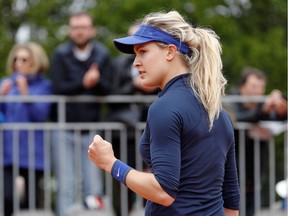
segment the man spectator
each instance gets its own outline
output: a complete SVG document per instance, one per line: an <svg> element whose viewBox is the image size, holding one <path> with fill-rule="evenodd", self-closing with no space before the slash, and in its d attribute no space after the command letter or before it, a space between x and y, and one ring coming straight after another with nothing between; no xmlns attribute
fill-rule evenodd
<svg viewBox="0 0 288 216"><path fill-rule="evenodd" d="M137 68L133 67L133 62L136 56L132 54L122 54L113 59L112 65L113 77L112 94L117 95L154 95L158 92L158 88L151 88L143 86ZM135 157L137 140L135 140L135 127L138 122L146 122L146 113L150 104L122 103L114 103L109 105L109 110L106 117L102 120L105 121L112 122L117 121L125 123L127 126L128 137L127 135L127 162L130 166L135 167ZM120 186L119 181L113 180L113 204L116 215L121 215L121 201ZM113 131L112 136L113 148L116 156L120 157L120 135L118 131ZM129 35L133 35L138 29L141 23L141 22L137 20L129 27L128 32ZM131 211L135 200L135 194L129 189L128 194L129 203L128 204L129 211Z"/></svg>
<svg viewBox="0 0 288 216"><path fill-rule="evenodd" d="M248 102L242 103L235 103L231 104L235 114L238 121L256 122L260 120L283 120L287 118L287 99L284 98L279 90L275 89L268 95L268 99L263 103ZM240 77L240 84L239 91L234 93L245 96L264 96L266 89L266 76L263 72L258 69L250 67L243 68L241 79Z"/></svg>
<svg viewBox="0 0 288 216"><path fill-rule="evenodd" d="M287 100L278 89L274 89L267 95L267 99L262 103L252 101L232 103L229 106L233 112L232 113L236 120L237 121L256 123L260 121L271 120L276 121L287 120ZM246 174L245 172L246 180L246 216L253 216L255 210L254 195L255 191L254 182L254 139L259 139L261 142L261 147L260 151L262 184L268 184L267 182L268 164L266 155L268 155L268 148L267 141L272 135L271 131L266 128L264 128L257 124L256 124L246 133L245 148L245 154ZM266 85L267 79L265 73L258 69L251 67L245 67L242 71L239 88L235 91L235 90L231 93L243 96L264 96L266 91ZM268 191L263 188L262 189L262 198L261 202L264 207L268 202ZM235 131L236 149L238 149L238 131Z"/></svg>
<svg viewBox="0 0 288 216"><path fill-rule="evenodd" d="M69 19L69 41L59 46L56 50L51 61L51 77L53 84L54 94L70 96L79 95L105 95L109 93L111 86L110 80L111 76L110 63L110 55L106 47L102 44L94 40L96 33L92 16L87 13L82 12L72 15ZM62 216L76 203L76 195L75 186L76 182L74 172L76 163L81 164L82 179L81 180L82 184L83 202L89 209L91 202L91 195L94 202L93 206L102 206L101 196L103 188L102 179L102 172L94 166L89 160L87 156L87 149L93 138L88 130L82 130L78 133L66 130L61 136L65 139L60 143L60 133L56 131L53 134L53 140L52 147L57 178L60 185L58 192L57 213ZM96 122L100 120L101 107L99 103L66 103L66 122ZM75 150L75 146L81 144L81 155ZM90 202L85 202L88 196ZM61 154L65 152L65 157ZM93 183L89 181L93 179Z"/></svg>

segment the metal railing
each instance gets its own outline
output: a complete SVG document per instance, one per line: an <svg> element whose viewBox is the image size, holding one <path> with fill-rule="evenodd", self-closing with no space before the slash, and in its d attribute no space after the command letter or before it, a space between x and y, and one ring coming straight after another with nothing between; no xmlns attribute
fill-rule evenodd
<svg viewBox="0 0 288 216"><path fill-rule="evenodd" d="M30 123L4 123L0 124L0 140L2 140L4 130L12 130L16 140L20 130L28 130L32 138L34 130L43 130L45 139L44 145L45 151L44 188L43 205L43 209L48 212L53 212L54 201L51 192L53 189L53 171L51 165L51 131L64 131L69 130L78 133L82 130L87 130L92 135L98 133L102 134L104 138L111 142L112 138L112 132L117 130L120 134L119 138L120 148L120 159L127 162L127 128L125 124L120 122L101 122L79 123L70 123L66 122L65 115L66 104L69 102L83 103L81 102L114 103L129 103L150 104L155 98L155 96L130 96L116 95L112 96L105 96L101 97L93 96L20 96L6 97L0 96L0 102L10 103L17 102L29 102L27 103L39 102L58 103L58 122ZM274 205L276 201L275 189L276 179L276 162L277 160L275 152L275 139L279 136L283 136L284 143L279 147L283 149L283 177L287 178L288 169L287 166L288 150L287 145L287 122L278 122L277 125L278 132L269 139L268 146L269 149L267 157L269 161L269 215L276 215ZM241 122L236 122L235 128L239 133L239 150L238 166L241 198L241 205L240 212L241 216L245 216L246 203L245 194L245 186L246 182L245 171L245 137L248 130L254 126L254 124ZM261 212L261 189L260 148L260 139L255 138L253 143L254 149L254 176L255 194L254 199L256 216ZM0 216L4 208L4 183L3 167L1 167L3 163L3 143L1 143L0 148ZM250 101L262 102L267 99L265 96L257 97L224 96L222 101L226 103ZM129 215L127 189L121 184L121 215ZM110 175L105 174L105 194L111 202L113 198L113 190L112 179ZM137 147L137 143L145 126L145 122L139 122L136 126L134 135L136 140L135 144ZM35 192L33 189L29 192L29 211L35 211ZM20 212L20 201L16 189L13 198L14 212ZM136 147L135 155L136 165L135 169L142 170L142 160ZM16 155L14 158L13 175L16 178L19 174L18 160ZM139 209L143 208L143 199L136 195L135 209ZM32 167L29 171L29 185L35 185L35 178ZM76 170L76 179L82 179L81 170ZM18 154L19 143L13 143L15 150L15 155ZM34 168L34 158L28 161ZM61 191L61 181L56 179L57 183ZM267 127L271 129L270 125L262 124L263 127ZM29 150L33 153L33 147ZM76 190L80 191L81 187Z"/></svg>

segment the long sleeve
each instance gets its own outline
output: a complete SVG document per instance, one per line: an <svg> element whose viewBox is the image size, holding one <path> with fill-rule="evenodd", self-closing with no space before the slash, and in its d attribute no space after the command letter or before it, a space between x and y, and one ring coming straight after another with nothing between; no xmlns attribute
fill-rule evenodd
<svg viewBox="0 0 288 216"><path fill-rule="evenodd" d="M234 114L237 120L238 121L255 122L259 121L262 118L264 118L264 114L262 112L262 104L260 104L254 109L249 109L245 108L242 104L238 103L231 103L229 105L233 111Z"/></svg>
<svg viewBox="0 0 288 216"><path fill-rule="evenodd" d="M231 145L227 155L227 158L225 166L225 171L223 187L223 192L222 192L224 203L224 207L229 209L238 210L239 208L239 201L240 197L238 180L236 163L235 156L235 144L234 141L232 145Z"/></svg>

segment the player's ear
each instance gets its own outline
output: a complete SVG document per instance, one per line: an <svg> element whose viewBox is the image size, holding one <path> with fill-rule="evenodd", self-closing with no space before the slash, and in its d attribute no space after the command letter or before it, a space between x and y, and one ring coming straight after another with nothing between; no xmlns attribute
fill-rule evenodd
<svg viewBox="0 0 288 216"><path fill-rule="evenodd" d="M177 47L173 44L169 44L167 47L167 52L166 56L167 60L171 61L176 55L177 53Z"/></svg>

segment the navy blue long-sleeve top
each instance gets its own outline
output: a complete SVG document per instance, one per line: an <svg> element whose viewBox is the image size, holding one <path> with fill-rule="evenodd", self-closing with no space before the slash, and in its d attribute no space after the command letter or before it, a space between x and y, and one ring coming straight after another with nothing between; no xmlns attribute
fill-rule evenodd
<svg viewBox="0 0 288 216"><path fill-rule="evenodd" d="M235 147L233 125L227 112L223 108L219 117L214 122L213 128L209 131L209 125L207 113L200 101L196 97L188 83L188 78L189 74L185 74L176 77L169 81L160 93L158 98L149 108L146 127L142 136L140 143L140 153L161 186L167 193L175 199L172 205L167 207L148 201L145 210L145 215L181 215L206 216L211 215L224 216L224 207L231 209L238 210L240 198L236 164L235 159Z"/></svg>

